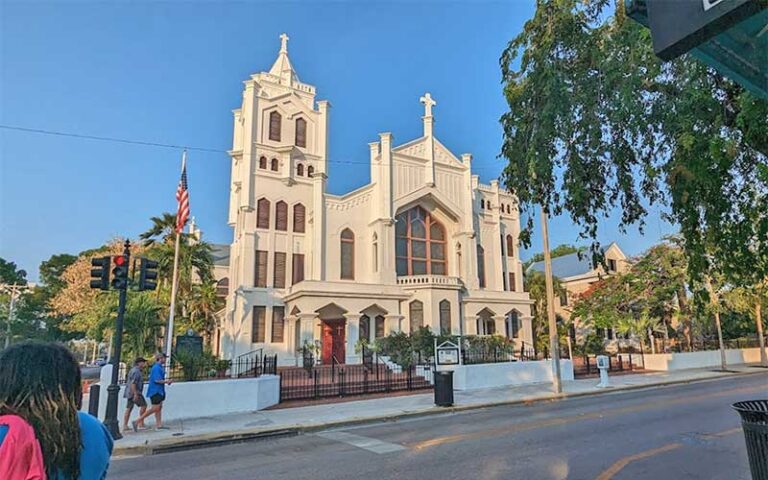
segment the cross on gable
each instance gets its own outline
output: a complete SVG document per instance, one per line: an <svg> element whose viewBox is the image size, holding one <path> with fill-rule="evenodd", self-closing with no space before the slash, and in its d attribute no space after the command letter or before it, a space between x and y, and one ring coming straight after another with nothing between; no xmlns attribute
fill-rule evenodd
<svg viewBox="0 0 768 480"><path fill-rule="evenodd" d="M284 33L282 33L279 37L281 41L281 51L287 52L287 43L289 39L288 35Z"/></svg>
<svg viewBox="0 0 768 480"><path fill-rule="evenodd" d="M436 105L436 101L432 99L431 94L427 92L424 96L420 97L420 102L424 104L425 108L425 116L428 117L432 116L432 106Z"/></svg>

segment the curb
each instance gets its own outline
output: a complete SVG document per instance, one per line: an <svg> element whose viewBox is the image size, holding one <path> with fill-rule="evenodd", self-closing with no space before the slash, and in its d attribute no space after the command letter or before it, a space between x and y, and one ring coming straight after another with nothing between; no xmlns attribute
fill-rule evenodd
<svg viewBox="0 0 768 480"><path fill-rule="evenodd" d="M759 369L755 371L723 373L712 377L691 379L683 379L637 385L632 385L615 388L537 397L527 399L505 400L460 406L444 407L433 406L423 410L401 412L396 414L348 419L301 426L251 430L245 429L205 434L177 439L167 439L157 443L126 447L114 446L113 457L152 455L255 441L283 438L337 428L396 421L407 418L414 418L445 414L459 413L467 411L504 406L527 405L576 398L595 396L662 387L721 380L726 378L755 375L766 372Z"/></svg>

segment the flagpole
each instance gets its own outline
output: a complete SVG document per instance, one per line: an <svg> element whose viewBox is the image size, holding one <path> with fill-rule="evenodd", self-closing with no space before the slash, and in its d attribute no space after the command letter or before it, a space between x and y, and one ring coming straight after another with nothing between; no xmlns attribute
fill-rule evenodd
<svg viewBox="0 0 768 480"><path fill-rule="evenodd" d="M181 231L177 226L176 231L174 262L172 281L171 297L168 327L166 333L166 370L170 367L171 363L173 335L174 329L174 322L178 281L178 269ZM182 172L183 172L186 164L187 152L188 151L184 150L182 160Z"/></svg>

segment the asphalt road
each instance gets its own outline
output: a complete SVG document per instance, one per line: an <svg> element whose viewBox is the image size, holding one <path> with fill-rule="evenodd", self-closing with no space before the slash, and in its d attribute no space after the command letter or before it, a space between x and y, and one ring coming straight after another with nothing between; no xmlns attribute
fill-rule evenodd
<svg viewBox="0 0 768 480"><path fill-rule="evenodd" d="M575 479L619 480L700 479L746 480L750 478L744 441L738 416L729 406L735 401L768 397L768 374L753 375L698 383L525 405L500 407L335 430L278 439L142 457L114 459L108 478L132 480L139 478L178 479L281 479L386 480L392 479L479 480L504 479L546 480Z"/></svg>

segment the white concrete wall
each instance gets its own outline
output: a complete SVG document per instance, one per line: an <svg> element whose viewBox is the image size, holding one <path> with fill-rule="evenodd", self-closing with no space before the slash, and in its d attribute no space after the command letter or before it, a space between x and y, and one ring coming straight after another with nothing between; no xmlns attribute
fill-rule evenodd
<svg viewBox="0 0 768 480"><path fill-rule="evenodd" d="M166 400L163 407L163 421L249 412L264 409L279 403L280 377L275 375L264 375L257 378L229 379L175 383L166 387ZM108 365L102 369L98 419L105 419L108 392L107 387L112 366ZM123 397L125 385L120 388L118 407L118 417L121 423L127 400ZM84 400L82 411L88 411L88 405ZM137 416L135 408L132 418ZM146 384L143 392L146 396ZM145 399L151 405L149 398ZM153 418L148 424L153 423Z"/></svg>
<svg viewBox="0 0 768 480"><path fill-rule="evenodd" d="M663 371L711 367L719 367L721 363L720 350L680 353L656 354L644 354L645 369L654 370ZM746 349L726 349L726 362L730 365L759 362L760 358L759 348L750 348Z"/></svg>
<svg viewBox="0 0 768 480"><path fill-rule="evenodd" d="M549 360L533 361L457 366L453 368L454 372L454 390L466 390L514 385L521 385L552 382L552 366ZM563 381L569 381L574 379L572 362L568 360L561 360L561 377Z"/></svg>

